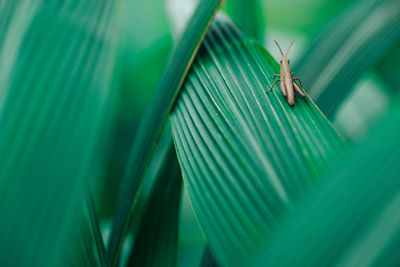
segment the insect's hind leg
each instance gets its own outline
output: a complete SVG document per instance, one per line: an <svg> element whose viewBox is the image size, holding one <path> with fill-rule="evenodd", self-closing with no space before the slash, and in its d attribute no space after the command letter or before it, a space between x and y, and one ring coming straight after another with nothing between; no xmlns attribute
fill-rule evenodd
<svg viewBox="0 0 400 267"><path fill-rule="evenodd" d="M273 88L275 84L279 81L281 80L279 78L277 81L276 79L269 90L266 90L266 92L270 92Z"/></svg>
<svg viewBox="0 0 400 267"><path fill-rule="evenodd" d="M304 89L301 82L300 78L294 78L293 81L298 81L301 88L301 89L305 90Z"/></svg>
<svg viewBox="0 0 400 267"><path fill-rule="evenodd" d="M293 86L296 92L303 98L305 98L306 95L305 95L301 89L305 90L303 88L299 87L299 85L297 83L293 82Z"/></svg>

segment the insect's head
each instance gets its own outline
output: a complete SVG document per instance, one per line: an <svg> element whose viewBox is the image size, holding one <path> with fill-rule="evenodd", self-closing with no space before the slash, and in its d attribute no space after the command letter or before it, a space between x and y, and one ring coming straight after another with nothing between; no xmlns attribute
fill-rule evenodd
<svg viewBox="0 0 400 267"><path fill-rule="evenodd" d="M290 60L288 59L287 60L287 61L290 65ZM282 63L282 58L280 61L281 65Z"/></svg>

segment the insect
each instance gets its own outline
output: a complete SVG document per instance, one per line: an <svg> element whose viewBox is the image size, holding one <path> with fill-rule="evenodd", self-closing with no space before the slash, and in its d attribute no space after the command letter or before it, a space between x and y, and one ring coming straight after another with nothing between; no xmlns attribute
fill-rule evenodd
<svg viewBox="0 0 400 267"><path fill-rule="evenodd" d="M281 78L274 81L270 89L265 92L271 91L276 83L280 81L281 86L280 86L283 96L286 98L289 105L292 106L294 105L294 90L304 99L305 95L302 90L303 90L301 82L299 78L293 78L294 73L291 72L289 65L290 61L287 57L290 50L294 41L291 42L285 56L283 53L279 45L275 39L274 41L278 47L280 52L282 56L280 63L280 74L274 74L273 77L276 78L277 76ZM300 84L295 83L296 80Z"/></svg>

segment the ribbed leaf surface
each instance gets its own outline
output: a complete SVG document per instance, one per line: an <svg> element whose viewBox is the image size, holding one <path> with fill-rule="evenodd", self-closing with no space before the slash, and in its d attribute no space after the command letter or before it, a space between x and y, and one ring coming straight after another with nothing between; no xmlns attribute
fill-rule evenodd
<svg viewBox="0 0 400 267"><path fill-rule="evenodd" d="M274 229L279 222L282 212L292 207L294 200L307 190L310 185L315 184L330 165L345 153L345 145L331 125L315 106L309 98L304 100L296 96L296 106L290 107L278 88L266 95L265 90L270 88L273 80L269 77L280 70L278 64L260 45L244 36L238 29L221 16L210 29L182 90L172 116L175 143L184 178L193 206L214 254L221 263L228 265L236 263L236 259L248 258L258 245L266 233Z"/></svg>
<svg viewBox="0 0 400 267"><path fill-rule="evenodd" d="M83 202L89 178L95 182L101 170L102 148L108 145L104 141L110 131L109 123L114 104L111 76L115 65L116 39L115 5L113 1L54 1L50 3L42 1L3 1L0 5L0 213L0 266L69 266L72 262L74 266L88 266L96 264L89 254L93 253L88 222L83 216Z"/></svg>

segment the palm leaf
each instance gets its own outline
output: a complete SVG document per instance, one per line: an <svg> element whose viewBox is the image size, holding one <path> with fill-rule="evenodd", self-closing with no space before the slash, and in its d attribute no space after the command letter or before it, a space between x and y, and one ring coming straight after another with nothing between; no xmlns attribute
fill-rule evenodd
<svg viewBox="0 0 400 267"><path fill-rule="evenodd" d="M278 72L279 66L261 46L245 36L225 18L220 17L210 29L182 90L172 115L174 139L183 175L193 206L213 253L221 264L228 265L234 264L236 260L250 257L267 232L271 232L279 223L281 215L293 206L293 201L307 191L310 185L318 183L319 177L345 153L345 144L330 124L308 97L305 101L296 97L296 104L292 109L286 102L279 90L266 94L265 90L271 86L271 75Z"/></svg>

